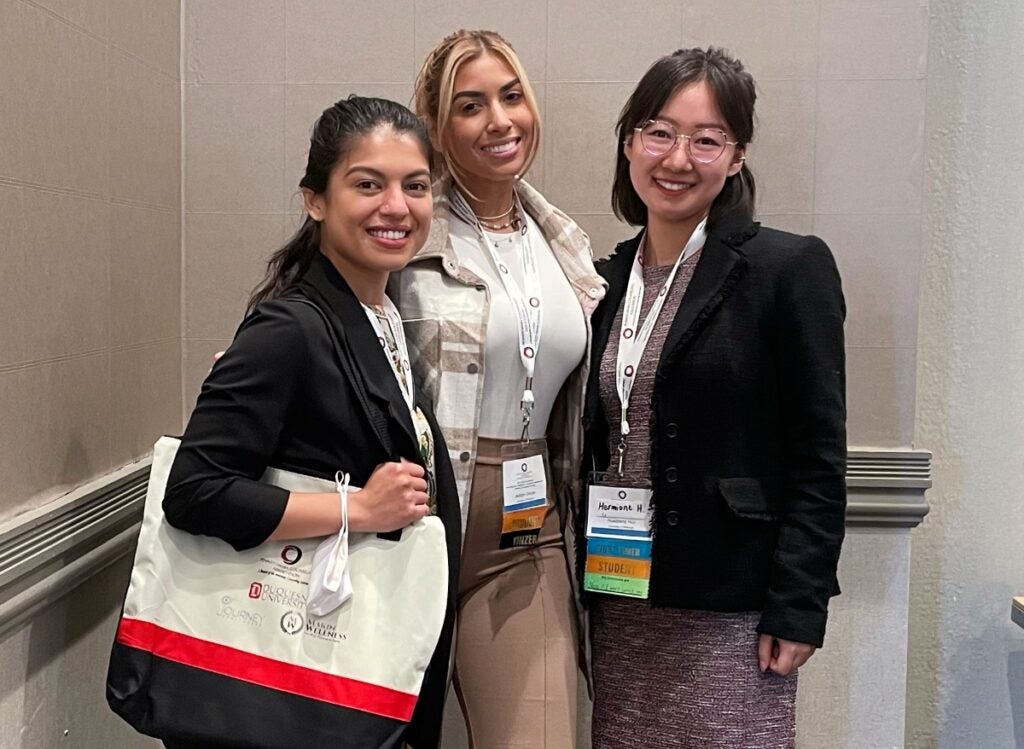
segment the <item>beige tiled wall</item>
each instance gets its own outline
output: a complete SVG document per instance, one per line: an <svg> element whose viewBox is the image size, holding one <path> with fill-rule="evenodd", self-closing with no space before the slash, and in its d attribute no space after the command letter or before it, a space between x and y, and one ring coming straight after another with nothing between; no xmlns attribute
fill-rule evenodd
<svg viewBox="0 0 1024 749"><path fill-rule="evenodd" d="M144 453L158 433L178 430L215 351L228 343L265 259L295 225L308 128L320 108L353 91L408 101L419 60L444 33L459 26L498 28L518 47L540 97L547 135L530 179L590 232L598 256L635 232L612 217L608 201L615 117L635 80L653 58L680 46L720 44L743 58L760 82L760 127L749 159L759 179L761 219L780 228L823 235L837 255L848 295L850 442L856 445L908 445L913 432L924 161L923 146L928 0L721 0L711 3L538 0L397 0L383 4L306 0L0 0L0 247L0 315L7 325L0 343L0 520ZM82 746L114 746L105 738Z"/></svg>
<svg viewBox="0 0 1024 749"><path fill-rule="evenodd" d="M4 256L0 280L0 314L6 329L0 340L0 477L0 519L52 498L66 489L143 455L160 433L181 428L180 57L180 7L171 0L4 0L0 5L0 244Z"/></svg>
<svg viewBox="0 0 1024 749"><path fill-rule="evenodd" d="M463 26L501 30L519 51L542 102L546 136L530 179L589 232L599 256L636 231L615 221L609 206L616 116L637 78L654 58L682 46L717 44L728 48L747 63L759 84L759 127L749 161L759 181L761 221L792 231L821 234L832 246L844 276L848 300L850 440L854 445L909 446L912 436L923 154L924 85L928 5L926 0L722 0L713 4L655 0L632 6L616 1L523 0L519 2L408 0L380 5L319 0L185 0L186 241L185 246L185 409L190 409L212 351L229 342L250 288L260 275L259 262L294 225L300 209L295 187L303 169L309 128L317 113L332 101L352 91L409 101L413 79L424 54L447 32Z"/></svg>

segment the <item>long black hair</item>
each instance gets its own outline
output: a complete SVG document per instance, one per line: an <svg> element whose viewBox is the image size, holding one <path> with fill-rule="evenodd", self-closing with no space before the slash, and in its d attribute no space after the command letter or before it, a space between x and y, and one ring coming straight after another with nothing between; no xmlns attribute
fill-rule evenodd
<svg viewBox="0 0 1024 749"><path fill-rule="evenodd" d="M410 133L419 141L429 162L431 157L431 145L424 125L408 108L391 100L353 95L325 109L313 127L306 170L298 185L320 195L326 191L332 170L348 153L357 139L381 127L388 127L397 133ZM288 242L269 258L265 277L253 291L246 310L250 312L260 303L276 297L305 273L320 245L320 224L307 214L302 224Z"/></svg>
<svg viewBox="0 0 1024 749"><path fill-rule="evenodd" d="M633 186L630 176L630 165L625 153L625 142L634 135L634 129L657 115L671 96L681 88L702 81L706 82L725 121L738 143L738 148L745 148L753 138L756 94L754 80L741 63L721 49L710 47L705 50L700 48L680 49L657 60L643 76L622 110L617 125L617 157L612 193L612 206L616 216L632 225L641 226L647 223L647 208ZM739 172L727 178L721 191L712 204L708 220L709 228L713 227L723 215L738 210L753 218L755 203L755 183L753 175L744 161Z"/></svg>

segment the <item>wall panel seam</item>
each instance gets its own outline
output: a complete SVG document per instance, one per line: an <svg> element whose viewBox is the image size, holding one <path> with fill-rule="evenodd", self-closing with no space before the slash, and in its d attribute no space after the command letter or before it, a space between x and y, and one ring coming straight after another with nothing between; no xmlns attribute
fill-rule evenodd
<svg viewBox="0 0 1024 749"><path fill-rule="evenodd" d="M111 41L106 39L106 43L110 49L120 54L124 57L144 67L151 72L165 79L168 83L177 85L178 81L175 76L168 72L159 68L152 63Z"/></svg>
<svg viewBox="0 0 1024 749"><path fill-rule="evenodd" d="M78 24L72 20L63 16L51 9L31 0L19 0L24 4L49 16L63 25L75 31L108 48L118 52L171 82L177 83L174 76L154 65L150 62L121 47L110 40Z"/></svg>
<svg viewBox="0 0 1024 749"><path fill-rule="evenodd" d="M97 357L109 354L114 354L160 347L169 343L180 342L180 336L165 336L165 337L139 341L98 349L58 356L12 363L0 366L0 375L21 371L45 367L50 365Z"/></svg>
<svg viewBox="0 0 1024 749"><path fill-rule="evenodd" d="M0 187L10 187L34 191L49 194L139 208L166 213L177 213L178 207L174 205L160 204L120 197L116 197L90 191L40 183L0 175Z"/></svg>
<svg viewBox="0 0 1024 749"><path fill-rule="evenodd" d="M107 348L93 350L35 360L17 362L4 365L0 365L0 375L21 371L41 368L50 365L86 359L95 358L108 355L111 351Z"/></svg>

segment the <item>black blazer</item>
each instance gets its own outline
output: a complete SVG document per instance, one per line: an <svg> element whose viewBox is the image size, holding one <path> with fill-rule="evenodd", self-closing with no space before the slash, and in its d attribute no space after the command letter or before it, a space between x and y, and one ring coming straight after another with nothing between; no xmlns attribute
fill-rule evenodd
<svg viewBox="0 0 1024 749"><path fill-rule="evenodd" d="M331 480L340 468L350 472L354 486L364 485L378 464L401 457L422 464L411 417L382 347L354 293L332 264L318 252L303 279L282 297L262 304L241 325L232 343L206 379L173 464L163 505L169 524L192 533L219 537L241 550L265 543L282 518L289 492L258 481L269 466ZM443 438L426 401L419 404L431 426L435 442L438 514L445 525L449 568L449 604L444 629L425 681L406 740L417 748L438 746L452 634L461 537L461 517L453 474ZM298 298L311 300L326 314L342 351L337 352L321 313ZM393 447L389 452L373 427L385 432ZM360 398L352 378L360 380L367 398Z"/></svg>
<svg viewBox="0 0 1024 749"><path fill-rule="evenodd" d="M657 367L653 397L649 406L651 410L651 479L654 492L654 540L650 597L653 605L727 612L762 611L758 632L821 646L830 596L838 592L835 576L844 531L846 441L845 426L844 301L837 269L828 247L819 239L763 228L740 215L725 216L710 232L693 277L673 321ZM612 257L597 266L610 289L594 320L593 358L585 412L586 468L607 469L609 426L600 403L597 376L616 312L622 301L640 237L621 243Z"/></svg>

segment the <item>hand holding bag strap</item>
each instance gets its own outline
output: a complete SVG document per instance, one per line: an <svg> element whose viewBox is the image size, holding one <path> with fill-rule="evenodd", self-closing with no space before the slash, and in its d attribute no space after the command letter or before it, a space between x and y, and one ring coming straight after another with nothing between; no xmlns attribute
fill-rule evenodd
<svg viewBox="0 0 1024 749"><path fill-rule="evenodd" d="M367 416L376 435L388 455L394 457L394 448L390 436L390 430L385 416L379 409L372 407L361 377L356 372L348 358L347 348L343 347L332 324L325 311L313 301L303 296L287 296L287 298L307 305L315 309L322 319L327 329L336 353L336 357L344 373L353 386L360 404ZM399 541L403 532L399 529L394 531L378 533L378 537L385 540Z"/></svg>

